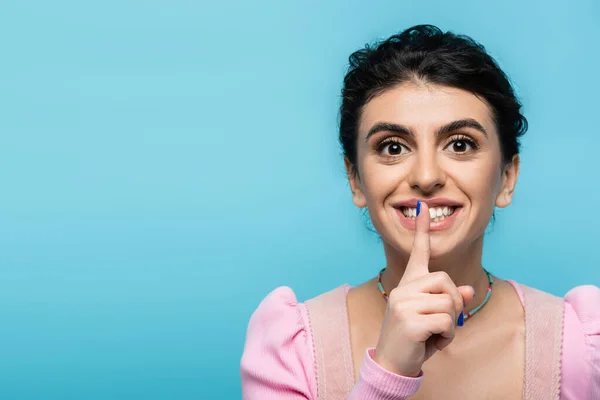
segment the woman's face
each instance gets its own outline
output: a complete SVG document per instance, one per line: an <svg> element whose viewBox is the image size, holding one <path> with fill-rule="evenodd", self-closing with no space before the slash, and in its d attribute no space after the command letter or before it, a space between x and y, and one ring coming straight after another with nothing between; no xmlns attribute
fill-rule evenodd
<svg viewBox="0 0 600 400"><path fill-rule="evenodd" d="M357 174L353 174L347 161L354 203L359 207L367 207L374 226L386 244L399 251L410 252L413 239L417 199L426 202L430 207L431 225L431 258L441 257L457 249L464 249L482 237L495 207L505 207L510 204L518 174L519 160L516 155L508 166L503 165L498 135L489 106L470 92L444 86L410 83L387 90L367 103L363 109L357 140Z"/></svg>

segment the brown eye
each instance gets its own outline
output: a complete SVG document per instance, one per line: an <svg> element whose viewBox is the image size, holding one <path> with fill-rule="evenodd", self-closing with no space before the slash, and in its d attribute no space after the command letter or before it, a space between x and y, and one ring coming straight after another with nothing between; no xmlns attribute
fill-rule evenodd
<svg viewBox="0 0 600 400"><path fill-rule="evenodd" d="M390 141L385 141L380 144L377 149L378 152L385 156L398 156L403 154L408 151L406 147L402 143L392 140L388 140Z"/></svg>
<svg viewBox="0 0 600 400"><path fill-rule="evenodd" d="M388 151L390 155L396 155L401 154L402 150L402 146L400 144L396 143L392 143L387 146Z"/></svg>
<svg viewBox="0 0 600 400"><path fill-rule="evenodd" d="M448 145L446 149L454 153L464 153L472 151L477 149L478 147L474 141L468 138L464 137L460 137L452 140Z"/></svg>
<svg viewBox="0 0 600 400"><path fill-rule="evenodd" d="M459 140L452 143L452 147L453 151L458 152L466 152L469 146L465 141Z"/></svg>

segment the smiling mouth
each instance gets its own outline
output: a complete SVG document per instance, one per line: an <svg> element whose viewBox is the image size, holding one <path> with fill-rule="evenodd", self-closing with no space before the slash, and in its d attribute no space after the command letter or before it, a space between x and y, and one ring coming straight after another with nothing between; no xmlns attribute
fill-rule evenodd
<svg viewBox="0 0 600 400"><path fill-rule="evenodd" d="M458 207L452 206L446 206L442 207L433 207L429 209L430 216L431 222L436 222L441 221L452 215ZM400 210L406 218L411 219L416 219L416 207L408 207L400 206Z"/></svg>

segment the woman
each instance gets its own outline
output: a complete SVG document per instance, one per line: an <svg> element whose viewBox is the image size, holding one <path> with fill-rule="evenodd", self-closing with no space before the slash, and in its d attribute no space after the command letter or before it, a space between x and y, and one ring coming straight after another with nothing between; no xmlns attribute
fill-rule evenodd
<svg viewBox="0 0 600 400"><path fill-rule="evenodd" d="M467 37L443 32L433 26L415 26L350 56L351 67L345 78L341 108L340 139L354 203L358 208L367 208L374 227L382 238L387 265L376 277L356 287L345 285L300 304L290 288L280 287L266 297L250 319L241 367L244 399L519 399L600 399L600 288L591 285L574 288L563 299L490 275L482 266L483 236L495 208L510 205L519 173L519 137L526 132L527 122L508 79L482 46Z"/></svg>

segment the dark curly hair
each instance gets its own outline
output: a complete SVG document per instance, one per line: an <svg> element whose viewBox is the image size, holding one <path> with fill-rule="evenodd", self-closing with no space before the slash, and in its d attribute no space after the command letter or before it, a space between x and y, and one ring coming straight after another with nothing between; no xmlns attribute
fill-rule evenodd
<svg viewBox="0 0 600 400"><path fill-rule="evenodd" d="M482 45L467 36L441 31L438 27L431 25L417 25L390 37L383 41L354 52L349 58L349 69L344 79L340 112L339 138L345 156L352 167L354 172L358 172L357 167L356 141L362 108L369 100L388 89L408 81L422 81L466 90L485 100L491 108L499 136L502 157L505 164L511 161L513 156L518 154L520 146L519 139L527 130L527 120L521 113L522 106L516 96L508 78Z"/></svg>

